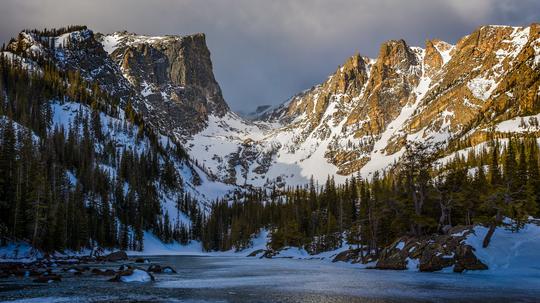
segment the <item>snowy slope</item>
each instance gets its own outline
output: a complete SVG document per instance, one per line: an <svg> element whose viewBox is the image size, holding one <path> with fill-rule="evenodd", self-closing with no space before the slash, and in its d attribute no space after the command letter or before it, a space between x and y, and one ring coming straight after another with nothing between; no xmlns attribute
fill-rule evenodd
<svg viewBox="0 0 540 303"><path fill-rule="evenodd" d="M183 186L185 190L202 203L204 207L219 197L223 197L228 193L236 189L236 187L210 180L203 171L188 162L175 160L175 165L181 178L184 182ZM108 138L113 140L116 144L118 153L124 149L128 149L140 154L145 152L150 148L150 144L147 138L141 140L137 138L138 127L132 124L126 120L124 112L120 110L118 118L109 116L103 113L100 114L103 134ZM90 116L91 110L88 106L74 102L65 102L53 101L51 104L53 116L53 122L51 128L58 127L63 127L66 133L78 115L85 116ZM169 213L173 224L176 222L176 204L178 192L168 192L161 185L160 197L163 211ZM159 141L164 149L172 140L162 135ZM104 165L101 167L104 168L109 172L111 176L115 176L116 172L115 168ZM193 181L195 173L201 181L199 185L195 185ZM182 215L179 219L185 224L189 224L188 218ZM95 146L96 150L101 150L104 146Z"/></svg>
<svg viewBox="0 0 540 303"><path fill-rule="evenodd" d="M474 232L466 239L466 243L474 247L476 256L490 268L486 271L480 273L485 274L512 275L517 273L521 276L532 276L536 277L540 276L540 260L539 256L540 248L540 226L536 223L528 223L518 232L513 232L503 227L497 228L487 248L482 247L483 240L488 231L487 227L475 227Z"/></svg>

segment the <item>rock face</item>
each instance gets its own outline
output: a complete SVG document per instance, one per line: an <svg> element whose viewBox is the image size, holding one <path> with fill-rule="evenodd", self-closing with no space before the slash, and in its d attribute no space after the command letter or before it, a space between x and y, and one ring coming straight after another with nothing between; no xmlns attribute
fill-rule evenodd
<svg viewBox="0 0 540 303"><path fill-rule="evenodd" d="M381 269L403 270L408 268L425 272L430 272L442 270L444 268L453 266L453 272L462 272L465 270L484 270L489 268L474 255L474 250L471 246L464 243L465 238L473 231L471 229L463 227L454 227L444 235L434 235L430 237L414 238L402 237L383 250L374 268ZM411 267L418 262L418 268Z"/></svg>
<svg viewBox="0 0 540 303"><path fill-rule="evenodd" d="M64 70L76 71L87 81L98 84L101 88L119 99L122 104L131 103L135 109L143 114L146 123L153 126L161 133L175 137L181 141L187 137L201 130L206 126L209 114L222 117L229 109L222 96L220 88L213 75L212 65L204 34L196 34L182 37L178 36L148 37L123 32L119 32L109 35L97 34L85 27L56 36L50 36L36 32L21 32L16 40L7 46L7 51L20 55L28 56L41 55L55 62L58 67Z"/></svg>
<svg viewBox="0 0 540 303"><path fill-rule="evenodd" d="M294 157L298 150L306 150L297 160L314 157L336 166L336 174L347 175L360 171L365 178L376 170L389 165L399 158L406 140L427 140L450 147L458 144L475 145L485 141L493 131L490 127L504 121L524 118L526 126L515 132L527 132L538 135L540 129L527 121L540 112L540 25L532 23L529 27L483 26L471 34L462 38L454 45L438 40L426 40L425 48L411 47L402 40L384 42L376 59L371 59L356 55L352 57L323 83L294 97L264 117L265 121L280 122L284 127L273 131L273 136L287 152L281 152L280 156ZM295 138L293 142L279 141L285 135ZM496 127L495 132L509 131Z"/></svg>
<svg viewBox="0 0 540 303"><path fill-rule="evenodd" d="M229 109L222 96L221 90L214 77L209 52L204 34L196 34L182 37L178 36L149 37L123 32L118 32L111 35L99 35L98 39L105 47L114 61L120 68L123 75L130 83L145 99L145 105L152 120L158 120L169 128L174 128L178 135L188 135L202 129L205 124L208 115L223 116Z"/></svg>

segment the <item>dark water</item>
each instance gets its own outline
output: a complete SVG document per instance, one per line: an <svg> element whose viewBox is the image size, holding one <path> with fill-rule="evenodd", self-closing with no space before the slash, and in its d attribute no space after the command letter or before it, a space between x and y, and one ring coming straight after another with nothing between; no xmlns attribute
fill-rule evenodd
<svg viewBox="0 0 540 303"><path fill-rule="evenodd" d="M427 273L369 270L356 268L350 265L337 265L314 260L291 260L287 259L263 260L241 257L166 256L149 258L151 262L163 265L171 265L179 272L175 274L157 274L155 283L119 283L107 282L108 277L96 276L86 273L80 278L68 273L63 273L63 282L44 285L32 283L30 278L18 279L0 280L0 301L31 302L315 302L496 302L540 302L540 277L535 276L523 277L507 277L503 275L475 274ZM98 266L117 268L120 264Z"/></svg>

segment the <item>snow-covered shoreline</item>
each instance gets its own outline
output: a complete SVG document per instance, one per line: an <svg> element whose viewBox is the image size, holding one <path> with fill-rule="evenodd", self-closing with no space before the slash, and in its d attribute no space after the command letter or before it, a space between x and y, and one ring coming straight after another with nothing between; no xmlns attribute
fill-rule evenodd
<svg viewBox="0 0 540 303"><path fill-rule="evenodd" d="M490 245L486 248L482 248L482 242L488 228L481 226L474 227L474 232L467 236L464 242L474 248L475 255L488 266L487 270L473 272L488 275L507 275L540 277L540 226L532 222L527 224L517 233L503 227L497 228L492 238ZM145 233L144 251L126 251L129 257L185 256L232 257L245 258L252 254L251 258L267 259L261 256L265 250L269 235L268 230L262 230L252 241L252 246L240 251L231 250L222 252L204 252L200 242L192 241L185 246L178 243L167 244L162 242L151 233ZM336 255L351 248L348 244L344 244L338 249L311 255L304 249L295 247L287 247L274 254L273 259L283 258L302 261L317 261L334 264L338 266L350 266L358 268L365 268L372 267L374 263L365 264L346 262L333 262ZM29 263L44 258L44 254L31 248L28 244L23 245L11 243L7 246L0 248L0 263L12 262ZM92 251L87 250L79 252L54 253L53 258L61 258L78 257L89 255ZM418 260L410 260L407 270L412 271L418 271ZM452 267L447 267L439 272L443 273L452 273ZM109 250L102 253L109 253Z"/></svg>
<svg viewBox="0 0 540 303"><path fill-rule="evenodd" d="M503 227L497 227L490 244L486 249L481 246L488 228L483 226L474 226L474 232L467 236L465 243L472 246L478 258L487 265L489 269L473 272L488 275L505 275L512 274L518 276L531 276L540 277L540 226L535 223L528 223L517 233ZM254 238L251 247L237 252L233 250L222 252L203 252L199 242L193 242L187 246L164 244L154 237L145 237L145 249L141 252L127 252L131 256L146 256L181 255L201 256L246 257L252 253L266 249L266 239L269 231L263 230L258 236ZM281 250L274 258L283 258L308 261L318 261L361 268L373 267L374 263L365 264L345 262L332 262L335 256L349 249L349 245L345 244L336 250L323 252L312 256L305 249L294 247L289 247ZM418 271L418 260L410 260L407 270L412 271ZM439 272L443 273L452 273L452 267L447 267ZM262 253L258 253L256 258L261 257ZM167 250L162 248L171 248Z"/></svg>

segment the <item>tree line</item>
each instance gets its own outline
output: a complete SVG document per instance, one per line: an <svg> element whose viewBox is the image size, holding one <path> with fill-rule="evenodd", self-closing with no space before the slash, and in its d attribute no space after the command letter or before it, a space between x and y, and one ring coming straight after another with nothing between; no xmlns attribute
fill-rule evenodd
<svg viewBox="0 0 540 303"><path fill-rule="evenodd" d="M535 137L511 137L502 141L491 141L479 151L456 157L441 165L435 159L439 157L437 150L432 146L420 143L407 143L404 155L395 167L383 174L375 173L369 180L354 176L341 185L335 185L333 177L329 177L324 185L318 188L312 178L310 184L283 190L255 191L235 202L222 201L215 204L206 222L203 237L204 248L208 250L242 249L249 246L251 237L264 228L271 232L269 247L275 250L288 246L302 247L312 254L335 249L345 243L364 247L367 253L376 256L381 248L403 235L420 236L435 233L445 233L451 226L462 225L483 224L492 227L484 242L487 246L493 230L502 224L504 217L513 218L512 230L518 232L530 216L540 216L540 185L538 144Z"/></svg>

